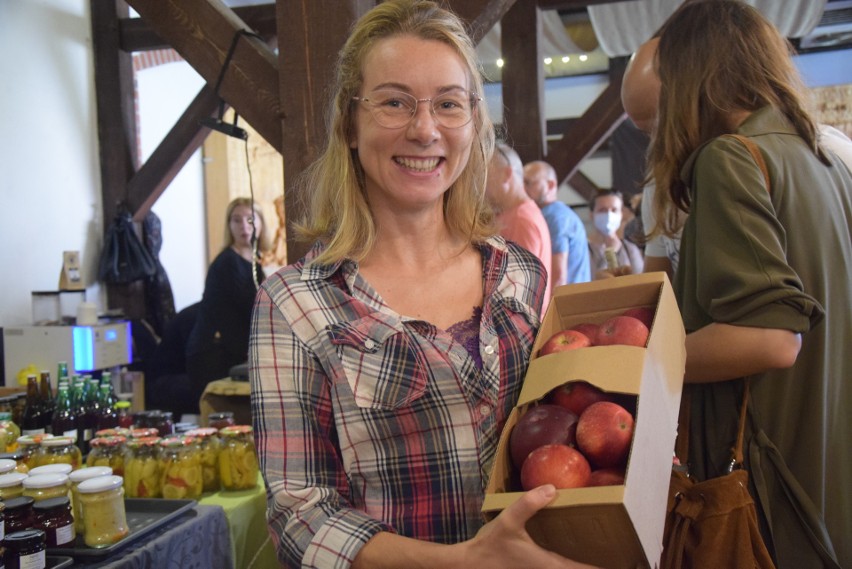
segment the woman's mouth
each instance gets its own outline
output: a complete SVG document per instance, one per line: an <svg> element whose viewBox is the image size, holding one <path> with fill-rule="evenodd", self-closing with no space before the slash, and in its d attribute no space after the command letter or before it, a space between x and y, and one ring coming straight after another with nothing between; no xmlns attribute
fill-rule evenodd
<svg viewBox="0 0 852 569"><path fill-rule="evenodd" d="M442 159L438 157L422 158L400 157L395 157L394 161L398 164L408 169L418 172L431 172L436 168Z"/></svg>

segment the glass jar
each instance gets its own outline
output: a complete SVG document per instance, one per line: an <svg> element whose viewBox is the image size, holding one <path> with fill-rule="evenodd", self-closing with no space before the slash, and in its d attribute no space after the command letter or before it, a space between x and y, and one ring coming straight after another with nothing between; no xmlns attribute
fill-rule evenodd
<svg viewBox="0 0 852 569"><path fill-rule="evenodd" d="M128 498L157 498L162 496L162 469L160 457L159 437L143 437L130 439L127 443L128 450L125 467L125 491Z"/></svg>
<svg viewBox="0 0 852 569"><path fill-rule="evenodd" d="M23 480L27 478L27 474L16 472L11 472L6 474L0 475L0 500L4 501L23 495Z"/></svg>
<svg viewBox="0 0 852 569"><path fill-rule="evenodd" d="M211 428L220 429L229 426L235 425L234 413L229 411L224 412L211 413L208 417L208 426Z"/></svg>
<svg viewBox="0 0 852 569"><path fill-rule="evenodd" d="M9 473L15 470L17 466L17 462L15 460L8 458L0 458L0 475Z"/></svg>
<svg viewBox="0 0 852 569"><path fill-rule="evenodd" d="M100 438L112 436L122 436L128 439L131 435L131 429L127 428L116 427L114 428L109 428L100 430L95 433L95 438Z"/></svg>
<svg viewBox="0 0 852 569"><path fill-rule="evenodd" d="M33 523L33 510L34 498L27 496L20 496L4 501L5 507L4 513L5 519L5 533L8 535L15 532L30 529Z"/></svg>
<svg viewBox="0 0 852 569"><path fill-rule="evenodd" d="M31 470L28 474L28 476L34 476L44 474L60 474L69 475L73 470L70 464L64 463L55 463L36 467Z"/></svg>
<svg viewBox="0 0 852 569"><path fill-rule="evenodd" d="M219 456L220 480L223 490L240 490L256 488L259 469L253 437L252 426L238 425L220 429L219 434L222 440L222 446Z"/></svg>
<svg viewBox="0 0 852 569"><path fill-rule="evenodd" d="M34 515L34 528L45 531L47 547L73 546L76 536L76 532L70 499L66 497L58 497L38 502L33 505Z"/></svg>
<svg viewBox="0 0 852 569"><path fill-rule="evenodd" d="M148 425L151 428L155 428L158 430L158 434L163 437L175 433L175 429L172 412L156 410L150 410L147 415Z"/></svg>
<svg viewBox="0 0 852 569"><path fill-rule="evenodd" d="M133 427L133 418L130 412L131 402L129 401L118 401L115 406L118 416L119 427L129 429Z"/></svg>
<svg viewBox="0 0 852 569"><path fill-rule="evenodd" d="M7 413L4 415L0 412L0 428L7 432L7 437L5 441L0 441L0 451L5 452L14 452L17 448L17 440L21 435L20 427L11 420L11 413Z"/></svg>
<svg viewBox="0 0 852 569"><path fill-rule="evenodd" d="M137 428L131 429L131 438L139 438L158 437L159 433L157 429L152 428L148 427Z"/></svg>
<svg viewBox="0 0 852 569"><path fill-rule="evenodd" d="M2 554L3 556L2 547L2 542L5 537L5 504L0 500L0 567L2 567Z"/></svg>
<svg viewBox="0 0 852 569"><path fill-rule="evenodd" d="M108 466L112 468L114 475L123 476L124 472L124 457L126 450L126 439L122 436L111 436L91 439L91 449L86 461L87 467L100 466Z"/></svg>
<svg viewBox="0 0 852 569"><path fill-rule="evenodd" d="M55 497L68 496L69 486L68 476L64 474L54 473L29 475L23 482L23 495L32 497L36 502Z"/></svg>
<svg viewBox="0 0 852 569"><path fill-rule="evenodd" d="M178 436L160 440L160 445L162 472L161 476L162 496L167 499L199 499L202 493L203 486L201 460L199 448L193 437Z"/></svg>
<svg viewBox="0 0 852 569"><path fill-rule="evenodd" d="M80 450L74 443L74 438L61 436L56 436L51 438L46 439L41 442L41 450L37 456L37 460L38 466L59 463L65 463L70 465L73 471L82 465L82 454Z"/></svg>
<svg viewBox="0 0 852 569"><path fill-rule="evenodd" d="M120 476L113 475L94 478L81 482L77 488L82 507L82 515L84 522L84 542L88 547L99 548L108 547L124 538L129 532L126 516L124 499L123 480Z"/></svg>
<svg viewBox="0 0 852 569"><path fill-rule="evenodd" d="M217 435L218 431L214 428L200 428L191 430L186 432L186 436L194 437L198 442L202 467L203 492L215 492L220 489L220 485L218 459L221 446L221 441Z"/></svg>
<svg viewBox="0 0 852 569"><path fill-rule="evenodd" d="M40 451L41 441L46 438L50 438L54 435L46 434L38 435L27 435L19 437L17 441L18 449L23 455L23 462L29 471L39 465L37 462Z"/></svg>
<svg viewBox="0 0 852 569"><path fill-rule="evenodd" d="M29 470L24 461L25 457L23 453L18 450L14 452L0 454L0 458L15 460L16 464L15 471L20 472L26 474Z"/></svg>
<svg viewBox="0 0 852 569"><path fill-rule="evenodd" d="M113 475L112 469L107 466L98 466L94 467L88 467L79 469L73 472L69 475L69 479L71 486L71 490L70 494L71 498L72 511L75 523L75 533L82 535L84 531L82 511L78 488L79 484L86 480L102 476L109 476Z"/></svg>
<svg viewBox="0 0 852 569"><path fill-rule="evenodd" d="M30 529L6 535L4 545L6 549L5 556L5 569L44 569L46 565L46 538L44 530Z"/></svg>

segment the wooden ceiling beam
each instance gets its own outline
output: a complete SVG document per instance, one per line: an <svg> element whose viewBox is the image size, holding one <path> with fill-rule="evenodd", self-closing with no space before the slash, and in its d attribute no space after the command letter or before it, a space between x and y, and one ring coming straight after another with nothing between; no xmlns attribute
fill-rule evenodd
<svg viewBox="0 0 852 569"><path fill-rule="evenodd" d="M451 10L468 23L470 34L474 44L478 44L482 39L506 14L517 0L450 0L449 5Z"/></svg>
<svg viewBox="0 0 852 569"><path fill-rule="evenodd" d="M128 0L128 2L152 27L169 44L211 85L215 85L232 43L239 34L254 32L228 8L217 0ZM281 111L279 101L279 76L275 53L261 39L248 35L241 35L219 88L219 95L229 104L266 140L281 153L282 147Z"/></svg>
<svg viewBox="0 0 852 569"><path fill-rule="evenodd" d="M144 18L122 18L118 20L120 48L126 52L136 52L163 49L170 49L172 46L161 38L161 37ZM275 14L275 3L236 7L232 8L234 14L256 33L267 39L276 36L277 32Z"/></svg>

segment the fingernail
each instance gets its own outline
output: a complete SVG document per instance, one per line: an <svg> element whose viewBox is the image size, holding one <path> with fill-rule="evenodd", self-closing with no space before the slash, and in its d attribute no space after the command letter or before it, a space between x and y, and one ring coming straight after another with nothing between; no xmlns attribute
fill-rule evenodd
<svg viewBox="0 0 852 569"><path fill-rule="evenodd" d="M543 495L545 497L549 498L553 498L556 494L556 490L555 486L551 484L548 484L540 487L540 491Z"/></svg>

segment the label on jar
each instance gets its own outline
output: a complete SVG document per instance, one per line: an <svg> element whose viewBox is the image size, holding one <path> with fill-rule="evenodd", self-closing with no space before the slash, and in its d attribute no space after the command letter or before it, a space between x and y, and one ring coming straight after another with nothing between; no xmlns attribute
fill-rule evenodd
<svg viewBox="0 0 852 569"><path fill-rule="evenodd" d="M59 546L69 543L73 542L75 540L76 536L74 525L73 523L62 527L58 527L55 529L56 545Z"/></svg>
<svg viewBox="0 0 852 569"><path fill-rule="evenodd" d="M63 432L61 436L66 437L70 437L74 442L76 445L78 434L76 427L75 429L67 430Z"/></svg>
<svg viewBox="0 0 852 569"><path fill-rule="evenodd" d="M0 518L0 542L2 542L5 538L5 519Z"/></svg>
<svg viewBox="0 0 852 569"><path fill-rule="evenodd" d="M45 569L46 565L46 553L45 549L34 553L20 556L18 565L20 569Z"/></svg>
<svg viewBox="0 0 852 569"><path fill-rule="evenodd" d="M43 428L39 428L37 429L22 429L21 432L22 436L36 435L41 434L45 434L45 429Z"/></svg>

